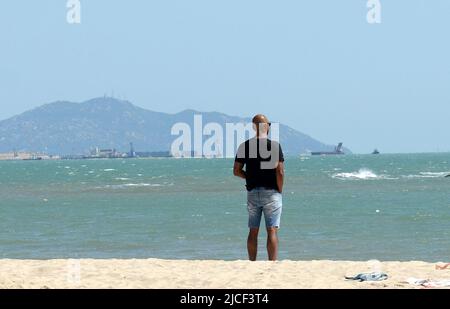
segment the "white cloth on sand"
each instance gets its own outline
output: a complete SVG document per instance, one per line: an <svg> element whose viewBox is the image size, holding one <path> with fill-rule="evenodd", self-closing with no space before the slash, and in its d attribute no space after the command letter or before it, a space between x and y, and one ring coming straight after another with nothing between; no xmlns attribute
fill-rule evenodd
<svg viewBox="0 0 450 309"><path fill-rule="evenodd" d="M408 278L406 282L410 284L418 286L431 287L450 287L450 281L449 279L439 280L423 279L413 278Z"/></svg>

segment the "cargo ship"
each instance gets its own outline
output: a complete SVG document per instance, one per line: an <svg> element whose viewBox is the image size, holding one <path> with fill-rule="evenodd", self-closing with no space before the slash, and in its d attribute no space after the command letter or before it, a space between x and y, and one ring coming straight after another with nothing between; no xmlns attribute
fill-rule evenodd
<svg viewBox="0 0 450 309"><path fill-rule="evenodd" d="M311 152L311 155L343 155L345 154L343 150L342 149L343 143L339 143L335 148L334 151L327 151Z"/></svg>

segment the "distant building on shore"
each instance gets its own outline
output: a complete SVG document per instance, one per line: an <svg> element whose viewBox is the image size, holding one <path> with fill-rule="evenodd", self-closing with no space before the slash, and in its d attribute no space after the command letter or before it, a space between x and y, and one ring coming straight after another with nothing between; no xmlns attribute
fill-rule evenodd
<svg viewBox="0 0 450 309"><path fill-rule="evenodd" d="M60 159L60 157L58 156L51 156L43 153L25 152L20 152L14 151L12 152L4 153L0 153L0 160L45 160L56 159Z"/></svg>
<svg viewBox="0 0 450 309"><path fill-rule="evenodd" d="M91 155L83 157L87 159L98 158L136 158L159 157L171 157L170 151L163 151L143 152L139 152L135 151L133 143L130 143L130 148L129 152L120 152L115 149L101 149L98 147L91 151Z"/></svg>
<svg viewBox="0 0 450 309"><path fill-rule="evenodd" d="M143 158L172 157L172 154L168 151L157 151L139 152L135 151L133 143L131 141L129 151L123 152L118 151L114 148L102 148L98 147L92 148L89 154L70 154L58 156L54 155L48 155L44 153L36 152L21 152L15 151L4 153L0 153L0 160L48 160L53 159L55 160L60 159L67 160L90 159L113 159L136 158Z"/></svg>
<svg viewBox="0 0 450 309"><path fill-rule="evenodd" d="M128 155L131 159L132 158L136 157L136 153L134 149L133 143L131 141L130 143L130 151Z"/></svg>
<svg viewBox="0 0 450 309"><path fill-rule="evenodd" d="M101 149L98 147L95 148L95 149L91 151L89 158L121 158L126 157L129 155L116 151L116 149Z"/></svg>

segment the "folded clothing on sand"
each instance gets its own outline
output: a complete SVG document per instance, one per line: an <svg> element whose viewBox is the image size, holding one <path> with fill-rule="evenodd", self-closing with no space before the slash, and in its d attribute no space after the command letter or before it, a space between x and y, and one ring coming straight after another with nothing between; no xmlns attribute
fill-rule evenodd
<svg viewBox="0 0 450 309"><path fill-rule="evenodd" d="M407 283L418 286L429 287L450 287L450 280L447 279L443 280L420 279L415 278L408 278L406 281Z"/></svg>
<svg viewBox="0 0 450 309"><path fill-rule="evenodd" d="M438 263L435 267L435 269L439 270L443 270L448 268L450 267L450 263Z"/></svg>
<svg viewBox="0 0 450 309"><path fill-rule="evenodd" d="M372 273L362 273L357 275L353 277L344 277L348 280L356 280L361 282L364 281L380 281L388 279L388 275L384 273L379 272L376 272Z"/></svg>

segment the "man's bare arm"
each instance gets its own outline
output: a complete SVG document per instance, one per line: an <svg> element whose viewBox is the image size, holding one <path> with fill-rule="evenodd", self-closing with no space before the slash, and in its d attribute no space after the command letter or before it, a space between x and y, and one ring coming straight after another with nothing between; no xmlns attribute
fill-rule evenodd
<svg viewBox="0 0 450 309"><path fill-rule="evenodd" d="M234 176L236 176L245 179L246 179L246 174L244 170L243 169L244 165L242 163L236 162L235 161L233 170Z"/></svg>
<svg viewBox="0 0 450 309"><path fill-rule="evenodd" d="M284 164L283 162L279 162L276 169L276 175L277 185L280 193L282 193L283 189L284 179Z"/></svg>

